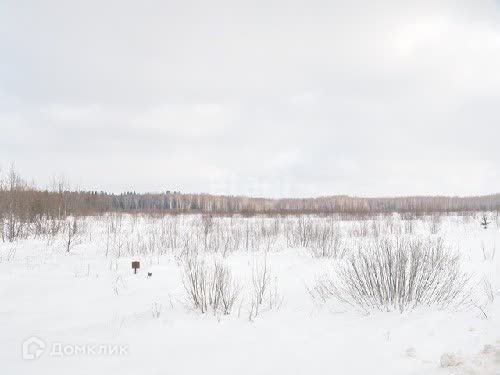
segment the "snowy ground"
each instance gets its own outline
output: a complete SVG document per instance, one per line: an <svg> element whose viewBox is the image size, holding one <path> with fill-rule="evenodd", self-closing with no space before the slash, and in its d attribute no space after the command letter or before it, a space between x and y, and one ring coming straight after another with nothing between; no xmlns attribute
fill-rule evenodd
<svg viewBox="0 0 500 375"><path fill-rule="evenodd" d="M314 258L307 248L288 245L282 233L288 222L299 219L216 219L218 224L209 228L213 234L222 223L241 230L232 236L241 236L236 242L221 235L229 244L223 257L220 242L202 256L223 259L242 286L241 297L230 315L201 314L190 306L182 282L181 252L192 232L204 231L201 217L151 218L119 217L88 218L79 224L79 234L67 253L65 247L66 234L23 239L13 243L0 243L0 373L5 375L26 374L228 374L500 374L500 250L495 254L496 246L500 246L500 230L495 219L486 231L481 228L477 217L450 216L439 220L427 218L413 220L410 226L399 218L380 218L372 222L343 221L337 223L346 243L376 235L441 236L449 247L460 251L464 269L474 275L474 306L460 311L440 311L430 308L403 312L375 312L364 314L346 306L320 304L312 299L308 291L317 276L329 268L334 259ZM257 317L249 319L248 286L254 264L262 264L265 257L272 274L272 282L277 298L272 308L264 308ZM264 227L275 234L248 242L249 225L257 231ZM440 366L446 352L456 361L456 366ZM141 260L141 268L135 276L131 269L131 260Z"/></svg>

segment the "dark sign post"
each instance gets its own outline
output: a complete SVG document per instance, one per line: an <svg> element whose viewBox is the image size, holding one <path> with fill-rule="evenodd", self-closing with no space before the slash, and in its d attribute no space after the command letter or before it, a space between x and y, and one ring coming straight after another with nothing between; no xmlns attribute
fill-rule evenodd
<svg viewBox="0 0 500 375"><path fill-rule="evenodd" d="M137 272L137 269L141 268L140 267L140 262L138 261L132 261L132 267L134 270L134 274L138 273Z"/></svg>

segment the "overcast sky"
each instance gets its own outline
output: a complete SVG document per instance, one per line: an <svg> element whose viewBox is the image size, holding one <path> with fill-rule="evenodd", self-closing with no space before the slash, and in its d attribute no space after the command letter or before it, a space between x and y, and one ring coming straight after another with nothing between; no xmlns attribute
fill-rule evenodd
<svg viewBox="0 0 500 375"><path fill-rule="evenodd" d="M461 1L382 1L364 0L342 1L209 1L129 1L121 0L49 1L0 0L0 163L4 171L12 164L25 176L46 187L54 177L64 176L73 186L117 192L126 190L147 191L173 190L280 197L343 194L373 196L420 194L482 194L500 191L500 2L479 0Z"/></svg>

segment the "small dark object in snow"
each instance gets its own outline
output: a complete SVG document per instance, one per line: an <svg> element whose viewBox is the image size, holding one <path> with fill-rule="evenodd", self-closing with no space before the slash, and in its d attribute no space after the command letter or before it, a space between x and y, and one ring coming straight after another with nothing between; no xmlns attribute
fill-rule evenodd
<svg viewBox="0 0 500 375"><path fill-rule="evenodd" d="M482 225L484 229L488 229L487 228L490 223L488 220L487 216L485 215L483 215L481 225Z"/></svg>
<svg viewBox="0 0 500 375"><path fill-rule="evenodd" d="M148 278L152 277L152 272L148 272L147 277L148 275Z"/></svg>
<svg viewBox="0 0 500 375"><path fill-rule="evenodd" d="M134 270L134 274L138 273L137 272L137 269L141 268L140 267L140 262L138 261L132 261L132 267Z"/></svg>

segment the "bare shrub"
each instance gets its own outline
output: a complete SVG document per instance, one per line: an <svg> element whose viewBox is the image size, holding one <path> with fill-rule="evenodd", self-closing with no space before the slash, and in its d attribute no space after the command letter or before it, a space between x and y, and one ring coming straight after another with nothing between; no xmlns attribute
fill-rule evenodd
<svg viewBox="0 0 500 375"><path fill-rule="evenodd" d="M372 220L371 225L371 229L373 237L377 238L380 236L381 232L381 224L380 220Z"/></svg>
<svg viewBox="0 0 500 375"><path fill-rule="evenodd" d="M255 262L252 268L252 273L251 304L249 314L249 320L255 319L260 313L263 307L270 310L277 308L281 305L282 299L278 293L276 277L274 280L274 285L271 285L272 275L267 265L267 258L265 258L262 264Z"/></svg>
<svg viewBox="0 0 500 375"><path fill-rule="evenodd" d="M385 228L384 232L387 234L394 235L401 235L402 233L402 228L401 221L397 216L393 215L387 215L383 221Z"/></svg>
<svg viewBox="0 0 500 375"><path fill-rule="evenodd" d="M228 267L219 262L215 262L214 266L212 270L211 285L209 289L209 305L213 308L214 313L221 312L225 315L230 314L235 303L240 293L240 288L237 282L235 282Z"/></svg>
<svg viewBox="0 0 500 375"><path fill-rule="evenodd" d="M208 250L209 240L209 236L213 229L213 223L214 221L212 216L210 215L203 215L201 218L201 224L203 229L204 249L206 251Z"/></svg>
<svg viewBox="0 0 500 375"><path fill-rule="evenodd" d="M13 261L14 260L17 249L17 245L15 244L14 244L4 249L6 250L5 252L1 251L2 249L0 248L0 263L5 262Z"/></svg>
<svg viewBox="0 0 500 375"><path fill-rule="evenodd" d="M430 228L430 233L434 235L438 234L441 228L442 224L442 218L439 214L435 214L431 216L430 225L429 230Z"/></svg>
<svg viewBox="0 0 500 375"><path fill-rule="evenodd" d="M340 267L338 275L325 275L317 280L314 292L324 300L334 297L343 302L367 311L372 309L405 311L422 305L431 306L436 306L440 308L457 307L465 302L469 294L468 283L469 277L460 271L459 256L444 249L442 239L430 239L424 240L401 237L392 240L386 239L374 241L366 248L360 248L358 252L354 254Z"/></svg>
<svg viewBox="0 0 500 375"><path fill-rule="evenodd" d="M67 226L65 230L65 238L64 242L65 250L69 253L72 248L78 243L79 243L82 230L79 225L77 218L75 217L68 219Z"/></svg>
<svg viewBox="0 0 500 375"><path fill-rule="evenodd" d="M327 226L318 226L314 232L314 236L311 240L308 249L315 258L342 258L345 254L346 248L343 242L341 233L339 228L332 225Z"/></svg>
<svg viewBox="0 0 500 375"><path fill-rule="evenodd" d="M185 289L188 294L188 298L192 303L195 309L197 309L204 313L208 311L208 288L209 283L207 274L208 272L207 268L203 262L195 258L187 258L184 269L183 280L183 284Z"/></svg>
<svg viewBox="0 0 500 375"><path fill-rule="evenodd" d="M302 216L286 223L284 230L287 246L292 247L307 248L314 257L342 257L345 252L342 239L342 234L339 225L331 218L325 220L307 216ZM362 227L369 229L368 225Z"/></svg>
<svg viewBox="0 0 500 375"><path fill-rule="evenodd" d="M255 263L252 269L252 303L250 316L256 317L259 313L259 308L262 304L270 283L270 273L267 267L267 260L264 260L262 267Z"/></svg>
<svg viewBox="0 0 500 375"><path fill-rule="evenodd" d="M157 302L153 302L151 311L152 315L153 318L156 319L160 318L161 314L163 310L163 306Z"/></svg>
<svg viewBox="0 0 500 375"><path fill-rule="evenodd" d="M5 241L12 242L22 236L24 228L25 228L27 223L26 212L24 212L25 207L23 207L26 202L22 194L27 187L25 183L16 172L12 166L5 181L2 184L1 190L5 189L6 195L0 208L1 216L1 226L2 240Z"/></svg>
<svg viewBox="0 0 500 375"><path fill-rule="evenodd" d="M414 232L414 220L410 218L406 219L406 217L403 222L404 224L404 230L405 234L413 234Z"/></svg>
<svg viewBox="0 0 500 375"><path fill-rule="evenodd" d="M495 259L496 251L496 244L493 245L491 249L486 248L486 247L483 241L481 244L482 252L484 261L492 261Z"/></svg>
<svg viewBox="0 0 500 375"><path fill-rule="evenodd" d="M307 216L300 216L295 220L291 221L288 225L286 233L287 245L290 247L307 247L314 236L314 224L313 219Z"/></svg>
<svg viewBox="0 0 500 375"><path fill-rule="evenodd" d="M493 303L495 300L496 295L500 293L499 292L494 290L494 288L492 285L490 280L486 277L484 277L482 281L483 290L487 300L489 303Z"/></svg>
<svg viewBox="0 0 500 375"><path fill-rule="evenodd" d="M204 261L196 258L188 258L185 263L183 278L183 285L190 301L194 307L202 313L207 313L210 309L215 315L221 313L225 315L230 314L235 303L240 293L240 289L239 285L234 279L228 267L221 263L216 261L212 267L207 266Z"/></svg>
<svg viewBox="0 0 500 375"><path fill-rule="evenodd" d="M127 288L127 285L125 281L121 275L115 275L113 279L112 285L112 289L114 293L114 294L118 296L121 292L123 290Z"/></svg>
<svg viewBox="0 0 500 375"><path fill-rule="evenodd" d="M351 225L350 229L349 230L349 236L354 237L358 237L365 238L370 236L371 234L371 229L373 229L370 225L370 223L366 220L365 220L358 221L354 221Z"/></svg>

